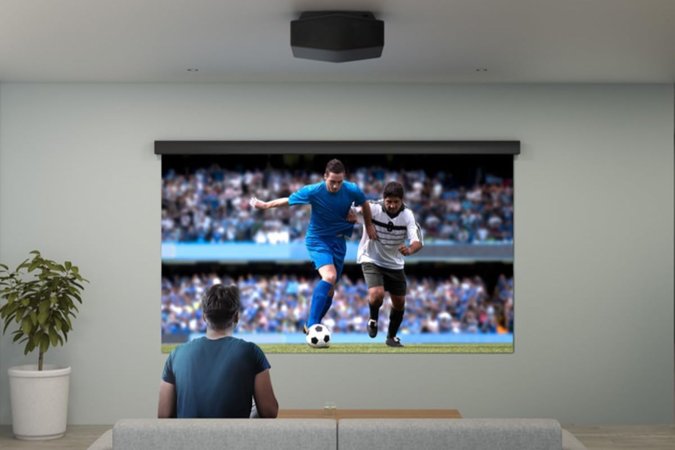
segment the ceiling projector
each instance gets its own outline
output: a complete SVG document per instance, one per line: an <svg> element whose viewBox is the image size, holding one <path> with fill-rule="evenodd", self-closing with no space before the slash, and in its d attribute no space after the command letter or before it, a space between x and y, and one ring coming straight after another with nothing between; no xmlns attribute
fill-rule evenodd
<svg viewBox="0 0 675 450"><path fill-rule="evenodd" d="M376 19L371 12L349 11L314 11L310 12L302 12L299 19L291 21L291 44L293 55L298 58L334 62L343 62L376 58L381 56L384 44L384 22Z"/></svg>

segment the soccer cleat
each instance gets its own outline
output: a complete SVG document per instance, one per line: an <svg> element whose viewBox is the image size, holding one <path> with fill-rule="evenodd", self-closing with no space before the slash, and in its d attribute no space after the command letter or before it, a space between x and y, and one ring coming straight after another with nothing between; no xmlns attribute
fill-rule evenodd
<svg viewBox="0 0 675 450"><path fill-rule="evenodd" d="M303 324L303 332L306 336L307 335L309 330L308 329L307 325L305 324Z"/></svg>
<svg viewBox="0 0 675 450"><path fill-rule="evenodd" d="M367 328L368 334L370 338L375 338L378 332L377 322L374 320L370 319L367 323Z"/></svg>
<svg viewBox="0 0 675 450"><path fill-rule="evenodd" d="M386 341L385 342L387 346L392 347L404 347L399 338L395 336L396 337L387 337Z"/></svg>

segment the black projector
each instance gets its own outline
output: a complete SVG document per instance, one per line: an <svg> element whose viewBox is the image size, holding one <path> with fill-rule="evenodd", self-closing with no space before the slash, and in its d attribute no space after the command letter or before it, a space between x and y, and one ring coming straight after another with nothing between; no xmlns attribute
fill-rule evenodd
<svg viewBox="0 0 675 450"><path fill-rule="evenodd" d="M384 22L376 19L371 12L345 11L315 11L301 13L299 19L291 21L291 44L293 55L298 58L335 62L343 62L375 58L381 57L384 44Z"/></svg>

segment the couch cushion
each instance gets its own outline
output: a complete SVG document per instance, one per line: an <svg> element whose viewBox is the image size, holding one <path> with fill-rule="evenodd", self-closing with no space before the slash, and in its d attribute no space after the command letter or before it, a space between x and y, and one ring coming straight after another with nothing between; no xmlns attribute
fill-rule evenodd
<svg viewBox="0 0 675 450"><path fill-rule="evenodd" d="M336 421L329 419L125 419L117 422L113 428L113 449L118 450L151 450L155 449L170 450L197 449L201 450L220 449L263 450L297 450L301 448L308 448L319 450L336 450Z"/></svg>
<svg viewBox="0 0 675 450"><path fill-rule="evenodd" d="M475 450L562 450L561 426L556 420L540 419L341 419L338 423L338 449L343 450L376 449Z"/></svg>

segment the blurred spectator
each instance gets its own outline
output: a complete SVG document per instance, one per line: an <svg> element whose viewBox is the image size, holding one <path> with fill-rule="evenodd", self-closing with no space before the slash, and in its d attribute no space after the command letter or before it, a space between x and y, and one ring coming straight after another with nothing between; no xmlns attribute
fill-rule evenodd
<svg viewBox="0 0 675 450"><path fill-rule="evenodd" d="M249 241L269 243L286 243L304 240L304 234L310 211L308 207L278 208L252 213L248 200L254 195L263 200L284 197L306 184L321 181L320 177L309 172L269 169L262 171L258 169L241 171L226 170L217 165L178 175L171 169L164 175L162 185L162 242L218 243L236 241ZM360 167L351 172L350 180L356 182L369 199L378 199L386 181L397 181L403 184L406 194L406 205L411 208L425 232L425 240L432 242L436 240L465 243L480 242L510 242L513 238L513 191L512 180L487 174L479 185L455 186L443 171L430 175L423 170L395 171L379 167ZM358 224L351 239L358 240L362 233Z"/></svg>
<svg viewBox="0 0 675 450"><path fill-rule="evenodd" d="M200 299L204 291L215 283L236 284L241 292L241 319L237 330L247 332L300 332L307 314L315 279L293 275L288 275L224 277L211 273L162 280L162 333L167 334L205 332L205 326L201 314ZM479 276L460 279L456 277L438 278L408 276L408 294L406 302L406 314L400 329L401 334L416 333L505 333L513 331L513 279L501 274L491 295ZM333 306L323 321L331 330L339 332L362 332L369 313L367 297L367 287L363 279L352 280L344 275L336 290ZM391 302L385 302L380 319L380 328L387 329Z"/></svg>

